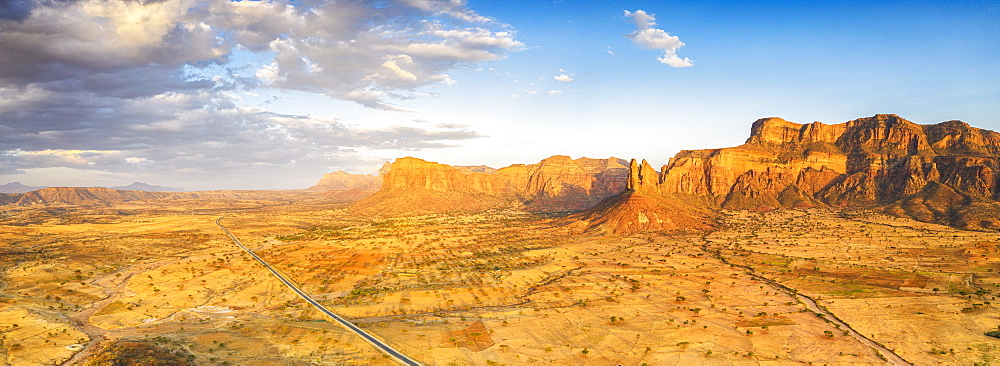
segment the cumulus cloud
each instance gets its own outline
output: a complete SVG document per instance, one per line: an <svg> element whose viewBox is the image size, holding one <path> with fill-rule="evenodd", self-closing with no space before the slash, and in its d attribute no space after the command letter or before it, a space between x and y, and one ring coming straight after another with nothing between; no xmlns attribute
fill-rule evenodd
<svg viewBox="0 0 1000 366"><path fill-rule="evenodd" d="M7 174L36 167L58 167L116 172L176 172L199 173L282 166L297 160L298 166L326 166L330 156L355 156L356 149L416 149L454 146L457 141L478 138L482 136L465 126L449 125L426 128L402 127L366 128L347 125L334 118L276 114L264 110L234 105L209 93L189 94L167 93L112 106L127 116L127 122L95 114L82 116L81 123L69 126L30 123L26 120L4 125L4 133L0 135L0 146L7 152L0 155L0 173ZM47 146L45 150L38 150L37 146Z"/></svg>
<svg viewBox="0 0 1000 366"><path fill-rule="evenodd" d="M458 65L500 59L504 52L519 50L524 46L503 26L490 26L492 20L466 9L460 1L405 1L383 3L378 6L365 2L325 2L309 8L298 8L285 4L258 2L227 3L212 8L216 22L232 29L247 29L234 31L234 39L249 48L274 53L273 60L257 72L271 87L318 92L334 98L353 101L372 108L393 110L388 100L427 85L452 82L444 72Z"/></svg>
<svg viewBox="0 0 1000 366"><path fill-rule="evenodd" d="M3 65L0 69L0 174L17 173L44 166L124 172L145 169L165 171L223 171L232 168L296 162L325 166L359 159L357 149L409 149L445 147L480 135L468 128L356 127L330 117L278 115L263 109L240 106L239 94L265 88L312 92L382 110L401 110L392 100L421 97L420 87L453 83L446 73L457 66L498 59L523 47L508 26L468 9L462 0L415 0L383 2L307 0L233 1L227 0L0 0L0 48L3 52Z"/></svg>
<svg viewBox="0 0 1000 366"><path fill-rule="evenodd" d="M445 72L457 65L499 59L503 54L523 47L506 26L468 10L463 2L431 0L377 3L320 1L294 2L287 0L232 2L228 0L181 0L137 1L117 0L41 1L13 0L0 5L0 46L5 52L5 65L0 70L0 83L21 86L40 83L61 83L64 87L115 88L94 80L84 80L90 75L132 73L129 86L146 85L150 95L176 88L178 83L199 81L183 75L182 68L216 67L213 71L227 71L236 49L266 55L271 58L252 74L236 80L252 86L257 83L273 87L322 93L334 98L356 101L366 106L383 107L389 99L424 86L449 81Z"/></svg>
<svg viewBox="0 0 1000 366"><path fill-rule="evenodd" d="M564 73L553 77L554 80L561 82L570 82L575 81L573 77Z"/></svg>
<svg viewBox="0 0 1000 366"><path fill-rule="evenodd" d="M646 49L658 49L663 51L664 55L658 58L659 62L674 67L689 67L694 65L689 58L682 58L677 55L677 50L685 44L678 37L672 36L662 29L655 28L655 15L639 10L632 12L625 10L624 14L636 26L636 30L626 36L632 40L635 44Z"/></svg>

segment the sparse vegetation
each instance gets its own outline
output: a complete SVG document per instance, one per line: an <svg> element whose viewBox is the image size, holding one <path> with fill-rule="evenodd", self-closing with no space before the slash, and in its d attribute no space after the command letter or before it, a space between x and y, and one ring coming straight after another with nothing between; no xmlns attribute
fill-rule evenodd
<svg viewBox="0 0 1000 366"><path fill-rule="evenodd" d="M641 364L666 351L692 353L720 362L745 362L744 357L812 362L881 363L845 329L834 329L829 316L816 316L796 295L808 295L857 330L918 364L948 360L970 364L1000 356L995 349L965 346L984 340L983 329L963 329L961 320L996 317L994 294L1000 279L996 270L1000 241L986 233L965 232L908 221L819 210L763 213L727 212L725 228L705 235L588 236L546 224L545 218L509 211L385 219L359 218L342 211L302 205L267 207L231 220L231 228L247 244L321 302L413 353L414 358L469 349L484 357L475 362L511 365L554 360L568 364L617 356L618 363ZM282 288L250 258L235 250L205 216L164 213L135 222L107 224L98 232L91 223L57 228L5 226L4 239L11 243L33 243L30 250L2 249L7 262L2 281L15 304L70 315L101 301L106 291L114 295L94 308L89 323L123 332L160 331L204 364L252 364L247 357L267 357L283 349L294 362L392 363ZM89 338L66 321L40 318L0 303L0 331L10 355L37 349L50 350L52 364L73 354L66 346L87 343ZM789 333L816 349L836 349L834 353L787 352L772 340ZM621 338L640 351L624 355L604 340ZM930 325L914 334L899 317ZM938 328L967 337L953 340L935 335ZM912 349L894 339L905 336L916 340ZM695 340L712 333L714 346ZM955 311L934 311L942 303ZM878 327L857 319L878 319Z"/></svg>

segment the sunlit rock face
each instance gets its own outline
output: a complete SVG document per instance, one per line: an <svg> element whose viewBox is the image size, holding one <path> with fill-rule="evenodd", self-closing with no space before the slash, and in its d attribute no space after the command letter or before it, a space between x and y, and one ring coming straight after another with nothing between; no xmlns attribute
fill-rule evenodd
<svg viewBox="0 0 1000 366"><path fill-rule="evenodd" d="M996 201L1000 196L999 175L1000 155L1000 133L976 128L958 120L920 126L895 115L877 115L840 124L828 125L822 123L798 124L778 118L767 118L756 121L745 144L730 148L681 151L663 168L655 189L661 192L705 197L724 208L733 209L768 210L784 207L838 206L888 206L893 213L971 228L996 226L986 215L996 213ZM937 195L946 188L963 199L949 199L950 204L937 204L935 210L915 208L914 204L900 205L901 200L913 201L923 195ZM956 219L959 210L975 202L984 209L981 218Z"/></svg>
<svg viewBox="0 0 1000 366"><path fill-rule="evenodd" d="M355 207L361 210L376 205L389 213L410 212L428 212L516 207L535 212L575 211L593 206L602 200L625 190L628 171L627 162L618 158L600 159L579 158L574 160L567 156L553 156L535 164L517 164L499 169L477 166L452 166L410 157L397 159L381 176L383 181L381 190L370 198L359 202Z"/></svg>
<svg viewBox="0 0 1000 366"><path fill-rule="evenodd" d="M324 174L318 183L307 190L320 191L342 191L351 190L374 191L380 189L382 184L381 176L377 175L359 174L352 174L340 171Z"/></svg>
<svg viewBox="0 0 1000 366"><path fill-rule="evenodd" d="M518 164L503 168L449 166L408 157L396 160L381 176L382 190L370 199L360 201L358 207L374 205L393 212L459 210L510 207L536 212L578 211L593 207L607 199L618 199L630 206L663 207L662 200L694 206L674 209L678 212L691 212L690 217L702 217L700 207L765 211L782 208L808 208L817 206L883 208L894 214L969 228L1000 228L995 218L1000 211L1000 133L977 128L956 120L923 126L888 113L838 124L811 123L803 125L778 118L762 118L753 123L747 142L737 147L681 151L657 171L645 160L571 158L567 156L553 156L533 165ZM632 208L613 209L604 202L603 212L632 212ZM622 227L655 227L648 219L642 224L626 224ZM659 203L649 205L648 197Z"/></svg>

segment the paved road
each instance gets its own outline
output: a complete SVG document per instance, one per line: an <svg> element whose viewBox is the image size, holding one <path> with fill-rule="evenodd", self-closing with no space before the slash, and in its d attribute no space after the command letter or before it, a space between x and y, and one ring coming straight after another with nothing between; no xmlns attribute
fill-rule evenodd
<svg viewBox="0 0 1000 366"><path fill-rule="evenodd" d="M419 366L421 364L391 347L362 329L326 308L321 304L314 300L289 280L277 271L252 251L243 245L237 237L221 224L221 220L225 217L221 217L216 220L216 223L236 244L267 269L276 277L288 287L313 306L356 334L383 352L402 364L407 365Z"/></svg>

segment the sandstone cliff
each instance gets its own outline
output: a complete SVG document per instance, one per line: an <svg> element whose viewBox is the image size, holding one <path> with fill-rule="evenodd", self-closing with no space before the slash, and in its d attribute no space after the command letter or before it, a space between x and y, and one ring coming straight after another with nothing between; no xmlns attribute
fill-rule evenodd
<svg viewBox="0 0 1000 366"><path fill-rule="evenodd" d="M342 171L336 171L336 172L324 174L317 184L306 189L312 191L348 191L352 190L369 191L377 191L382 186L381 176L365 174L353 174Z"/></svg>
<svg viewBox="0 0 1000 366"><path fill-rule="evenodd" d="M709 205L693 197L666 193L658 183L660 174L644 160L640 163L633 158L629 165L629 172L625 191L610 197L591 208L567 217L566 221L572 224L576 222L583 223L584 230L624 235L640 232L697 232L707 230L716 226L715 214Z"/></svg>
<svg viewBox="0 0 1000 366"><path fill-rule="evenodd" d="M803 125L778 118L764 118L753 123L748 141L738 147L681 151L658 171L645 160L594 159L554 156L530 165L519 164L499 169L452 166L410 158L397 159L382 176L382 188L377 194L357 202L354 209L396 213L464 211L503 207L515 207L535 212L587 211L571 217L595 228L616 233L640 231L675 231L687 224L697 231L711 226L712 219L703 207L757 210L824 206L881 209L899 215L966 228L1000 229L1000 134L956 121L921 126L894 115L878 115L838 124L811 123Z"/></svg>
<svg viewBox="0 0 1000 366"><path fill-rule="evenodd" d="M756 121L745 144L730 148L682 151L675 156L656 178L641 177L641 187L663 193L704 197L723 208L734 209L768 210L784 207L808 207L828 205L836 207L889 207L889 212L930 221L971 228L1000 228L988 215L995 213L1000 193L1000 133L972 127L960 121L950 121L932 125L919 125L894 115L878 115L829 126L820 122L800 124L776 118L766 118Z"/></svg>
<svg viewBox="0 0 1000 366"><path fill-rule="evenodd" d="M517 164L499 169L480 166L470 167L446 165L410 157L397 159L382 175L382 189L375 194L359 201L353 206L355 210L380 212L392 214L405 213L423 213L447 211L470 211L493 208L520 208L534 212L552 212L580 210L594 205L606 198L622 192L625 188L629 168L625 161L617 158L601 159L578 158L574 160L567 156L553 156L535 164Z"/></svg>

